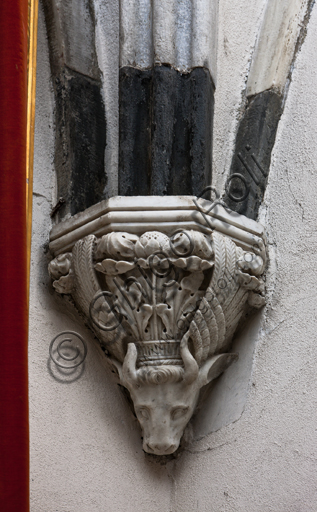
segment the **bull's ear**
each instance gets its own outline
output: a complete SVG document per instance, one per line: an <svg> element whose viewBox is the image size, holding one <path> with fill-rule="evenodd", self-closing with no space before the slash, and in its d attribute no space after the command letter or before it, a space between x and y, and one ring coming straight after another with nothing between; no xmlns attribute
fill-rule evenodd
<svg viewBox="0 0 317 512"><path fill-rule="evenodd" d="M202 366L199 371L199 383L200 387L201 387L207 384L218 377L221 373L227 369L232 363L238 359L238 354L232 353L228 353L226 354L222 354L214 356L208 359Z"/></svg>

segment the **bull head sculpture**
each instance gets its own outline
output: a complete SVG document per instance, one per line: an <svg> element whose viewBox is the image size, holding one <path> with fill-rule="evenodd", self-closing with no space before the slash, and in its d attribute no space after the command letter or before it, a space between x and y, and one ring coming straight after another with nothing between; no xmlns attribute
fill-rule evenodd
<svg viewBox="0 0 317 512"><path fill-rule="evenodd" d="M247 234L245 227L239 233L236 213L233 220L234 229L230 229L235 238L214 229L207 232L194 225L196 229L174 230L170 236L162 230L144 231L139 235L126 231L111 232L98 237L93 234L75 240L71 252L61 252L48 266L56 289L61 294L71 294L77 307L85 316L111 361L116 366L121 383L130 393L136 414L143 432L143 447L146 452L157 455L166 455L177 451L184 430L196 407L201 388L219 376L238 356L229 352L232 338L240 320L251 307L263 306L263 285L259 278L264 268L265 250L262 238ZM69 229L64 239L69 243Z"/></svg>
<svg viewBox="0 0 317 512"><path fill-rule="evenodd" d="M143 433L143 448L145 452L158 455L167 455L177 451L183 432L197 405L200 389L218 376L237 358L237 354L223 354L209 358L200 369L188 347L189 332L183 338L180 344L180 351L184 367L163 366L149 367L140 369L136 369L137 355L137 350L133 342L129 344L127 352L120 374L122 383L126 386L130 393L134 404L135 411Z"/></svg>

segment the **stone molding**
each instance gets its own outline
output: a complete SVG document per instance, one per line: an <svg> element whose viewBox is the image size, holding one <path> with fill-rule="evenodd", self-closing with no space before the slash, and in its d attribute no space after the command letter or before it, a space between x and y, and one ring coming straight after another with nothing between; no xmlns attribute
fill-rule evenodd
<svg viewBox="0 0 317 512"><path fill-rule="evenodd" d="M176 229L192 229L211 234L214 229L232 238L238 245L247 250L258 244L264 243L264 227L255 221L225 208L220 202L211 203L210 201L192 196L134 196L130 197L118 196L101 202L89 208L54 226L50 235L50 250L54 256L72 249L77 241L90 234L100 237L111 232L124 231L140 235L146 231L159 230L171 236Z"/></svg>

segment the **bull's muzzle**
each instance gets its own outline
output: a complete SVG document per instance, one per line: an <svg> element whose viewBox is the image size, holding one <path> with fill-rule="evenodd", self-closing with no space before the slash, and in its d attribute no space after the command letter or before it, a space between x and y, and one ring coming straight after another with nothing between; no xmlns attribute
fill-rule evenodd
<svg viewBox="0 0 317 512"><path fill-rule="evenodd" d="M143 448L145 452L152 454L159 455L167 455L171 454L177 450L179 443L161 442L146 442L146 440L143 444Z"/></svg>

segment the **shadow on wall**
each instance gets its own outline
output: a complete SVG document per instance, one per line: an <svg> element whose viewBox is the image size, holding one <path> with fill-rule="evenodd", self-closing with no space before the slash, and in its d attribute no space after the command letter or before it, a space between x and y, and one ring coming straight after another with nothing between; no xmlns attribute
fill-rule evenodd
<svg viewBox="0 0 317 512"><path fill-rule="evenodd" d="M243 413L249 390L253 360L254 351L259 335L264 313L263 309L253 314L248 321L239 332L233 344L231 351L239 354L239 358L237 362L229 367L217 380L212 387L206 390L202 398L198 411L193 420L194 439L197 440L239 419Z"/></svg>
<svg viewBox="0 0 317 512"><path fill-rule="evenodd" d="M65 384L70 384L75 382L79 380L83 375L85 371L85 363L75 368L70 369L66 369L58 367L52 360L50 356L47 361L47 368L48 372L53 379L60 383Z"/></svg>

